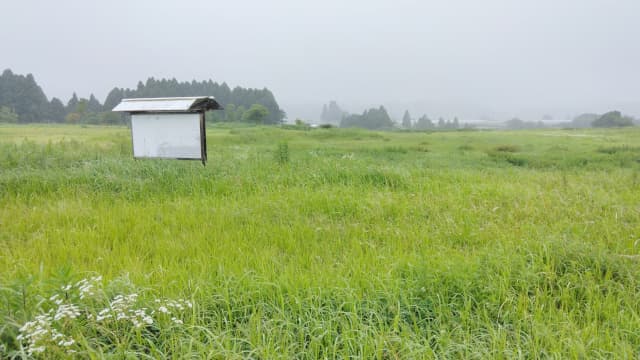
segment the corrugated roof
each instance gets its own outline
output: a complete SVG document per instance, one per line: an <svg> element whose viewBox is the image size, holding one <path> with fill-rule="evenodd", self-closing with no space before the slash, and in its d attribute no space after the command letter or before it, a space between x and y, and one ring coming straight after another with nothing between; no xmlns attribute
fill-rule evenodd
<svg viewBox="0 0 640 360"><path fill-rule="evenodd" d="M111 111L118 112L187 112L211 110L222 109L222 107L212 96L203 96L199 97L180 97L158 98L134 98L124 99Z"/></svg>

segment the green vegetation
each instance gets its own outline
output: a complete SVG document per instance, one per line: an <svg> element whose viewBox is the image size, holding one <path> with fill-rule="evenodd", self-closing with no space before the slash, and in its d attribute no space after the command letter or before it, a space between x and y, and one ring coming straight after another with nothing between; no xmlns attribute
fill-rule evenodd
<svg viewBox="0 0 640 360"><path fill-rule="evenodd" d="M411 129L412 127L412 123L411 116L408 110L405 110L402 121L402 128L407 129Z"/></svg>
<svg viewBox="0 0 640 360"><path fill-rule="evenodd" d="M25 76L14 74L9 69L5 69L0 76L0 106L9 108L13 112L17 114L19 122L33 122L51 119L50 106L46 96L31 74ZM54 104L60 101L54 98Z"/></svg>
<svg viewBox="0 0 640 360"><path fill-rule="evenodd" d="M257 104L253 104L247 111L242 114L242 120L249 123L260 124L264 124L268 118L269 114L269 110L265 106Z"/></svg>
<svg viewBox="0 0 640 360"><path fill-rule="evenodd" d="M425 114L418 119L414 126L415 130L428 130L433 129L435 128L435 124L431 121L427 115Z"/></svg>
<svg viewBox="0 0 640 360"><path fill-rule="evenodd" d="M332 101L328 104L323 105L321 113L321 120L323 124L339 125L343 118L350 115L346 111L342 110L336 101Z"/></svg>
<svg viewBox="0 0 640 360"><path fill-rule="evenodd" d="M255 120L255 113L249 114L249 121L259 121L265 124L280 124L286 115L280 108L271 91L267 89L257 89L237 87L232 89L224 82L220 84L211 80L204 81L180 82L175 79L159 79L149 78L145 83L139 82L136 89L128 89L114 88L108 95L105 101L105 109L109 110L119 103L122 98L174 97L179 96L214 96L223 107L230 109L229 114L225 111L213 111L207 113L207 120L212 122L231 121L244 121L245 112L257 106L262 116ZM262 110L266 108L266 114Z"/></svg>
<svg viewBox="0 0 640 360"><path fill-rule="evenodd" d="M590 113L584 113L574 118L571 122L571 127L578 128L587 128L592 126L593 122L601 117L601 115Z"/></svg>
<svg viewBox="0 0 640 360"><path fill-rule="evenodd" d="M279 107L272 93L267 89L256 89L237 87L232 89L225 83L219 84L211 80L199 82L179 82L175 79L159 79L150 78L144 83L140 81L135 89L115 88L110 91L103 105L92 93L88 99L79 97L74 93L65 107L58 98L52 98L50 102L31 74L25 76L15 74L7 68L0 76L0 123L13 122L25 123L42 122L50 122L76 124L101 124L110 125L126 123L126 117L121 114L112 113L111 110L124 98L134 98L196 96L213 96L228 110L207 112L207 120L211 122L232 121L244 121L267 124L280 124L286 115ZM16 120L12 115L18 115Z"/></svg>
<svg viewBox="0 0 640 360"><path fill-rule="evenodd" d="M17 123L18 121L18 117L17 115L11 108L3 106L0 106L0 123Z"/></svg>
<svg viewBox="0 0 640 360"><path fill-rule="evenodd" d="M624 116L618 111L612 111L603 115L593 122L592 125L594 127L626 127L633 126L633 118L628 116Z"/></svg>
<svg viewBox="0 0 640 360"><path fill-rule="evenodd" d="M389 116L386 110L382 105L378 108L372 108L364 111L362 115L353 114L343 117L340 123L340 127L349 128L357 127L358 128L378 130L388 130L393 129L395 125Z"/></svg>
<svg viewBox="0 0 640 360"><path fill-rule="evenodd" d="M50 318L60 313L55 301L72 301L77 305L51 325L67 336L40 355L46 358L65 357L71 349L80 357L150 358L435 358L634 358L640 349L640 208L640 129L541 130L510 132L453 131L449 132L376 132L354 129L311 129L252 127L222 124L208 130L209 162L132 160L129 130L120 127L0 125L0 357L21 356L32 338L18 340L20 326L52 310ZM96 320L101 308L137 293L135 309L155 309L154 318L138 327L139 319L105 323ZM194 307L175 319L163 318L156 299L183 299ZM104 290L99 300L81 300L76 296L87 287L79 284L100 274Z"/></svg>

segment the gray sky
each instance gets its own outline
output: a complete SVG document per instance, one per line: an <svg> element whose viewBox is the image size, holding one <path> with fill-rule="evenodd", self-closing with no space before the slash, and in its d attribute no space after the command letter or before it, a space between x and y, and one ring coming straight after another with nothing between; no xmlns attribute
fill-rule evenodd
<svg viewBox="0 0 640 360"><path fill-rule="evenodd" d="M290 117L318 118L321 105L333 99L348 110L360 113L365 106L385 104L398 119L407 107L415 118L424 111L432 117L447 116L504 118L516 115L532 119L547 113L560 117L589 111L602 112L615 108L640 117L640 0L443 0L439 1L383 0L334 0L134 1L69 1L3 0L0 27L0 67L19 73L33 73L48 96L60 97L66 102L74 90L82 97L94 92L101 102L112 87L132 87L148 77L174 77L179 80L208 79L248 87L269 87Z"/></svg>

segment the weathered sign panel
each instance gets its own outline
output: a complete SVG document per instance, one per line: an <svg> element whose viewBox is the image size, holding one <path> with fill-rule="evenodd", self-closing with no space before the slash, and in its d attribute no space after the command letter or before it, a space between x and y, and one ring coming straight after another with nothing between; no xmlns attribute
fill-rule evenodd
<svg viewBox="0 0 640 360"><path fill-rule="evenodd" d="M201 129L200 122L200 114L194 113L192 114L138 114L132 115L131 120L133 143L133 153L135 158L160 158L183 159L202 159Z"/></svg>

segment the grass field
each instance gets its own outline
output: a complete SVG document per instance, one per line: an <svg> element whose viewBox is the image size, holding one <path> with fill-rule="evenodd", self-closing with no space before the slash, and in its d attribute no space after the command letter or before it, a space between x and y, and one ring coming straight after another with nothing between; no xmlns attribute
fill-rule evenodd
<svg viewBox="0 0 640 360"><path fill-rule="evenodd" d="M640 352L640 129L608 130L465 131L418 133L331 129L298 130L261 127L216 127L208 130L208 163L132 159L130 134L125 127L11 126L0 126L0 357L26 357L28 348L18 329L39 314L58 310L54 294L79 306L79 311L49 326L75 340L72 345L45 340L33 356L47 358L74 356L85 358L379 358L635 358ZM184 299L194 304L172 322L156 316L152 324L137 326L135 322L95 320L101 306L113 307L113 296L136 293L135 307L152 309L155 299ZM66 284L99 275L97 300L79 299Z"/></svg>

